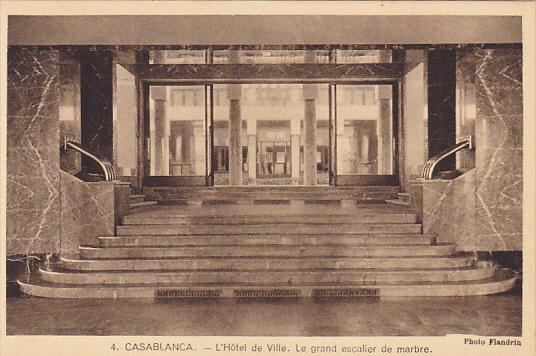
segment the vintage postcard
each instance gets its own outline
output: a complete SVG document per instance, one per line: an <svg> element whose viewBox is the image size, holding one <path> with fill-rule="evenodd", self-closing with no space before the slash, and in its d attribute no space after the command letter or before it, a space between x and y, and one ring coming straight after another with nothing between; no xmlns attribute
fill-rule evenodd
<svg viewBox="0 0 536 356"><path fill-rule="evenodd" d="M235 355L534 355L535 349L535 52L535 3L519 1L374 2L280 1L119 1L87 2L5 1L1 3L0 153L2 310L1 355L129 355L136 354Z"/></svg>

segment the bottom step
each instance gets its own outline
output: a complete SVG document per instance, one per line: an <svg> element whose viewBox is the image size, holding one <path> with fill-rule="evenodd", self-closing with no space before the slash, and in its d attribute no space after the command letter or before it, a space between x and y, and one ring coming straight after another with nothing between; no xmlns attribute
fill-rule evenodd
<svg viewBox="0 0 536 356"><path fill-rule="evenodd" d="M518 276L515 272L507 269L497 269L493 277L474 281L456 282L414 283L391 285L374 284L368 285L300 285L290 287L282 285L216 285L212 284L200 285L95 285L83 286L77 285L49 283L36 278L25 281L18 281L23 293L32 296L56 298L192 298L235 297L239 298L252 297L362 297L443 296L464 296L494 294L506 291L513 287Z"/></svg>

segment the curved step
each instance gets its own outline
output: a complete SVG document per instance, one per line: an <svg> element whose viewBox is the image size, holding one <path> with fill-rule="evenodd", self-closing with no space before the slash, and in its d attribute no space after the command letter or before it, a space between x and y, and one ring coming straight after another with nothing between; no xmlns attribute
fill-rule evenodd
<svg viewBox="0 0 536 356"><path fill-rule="evenodd" d="M204 225L208 224L225 225L241 224L292 223L298 224L302 223L313 224L336 224L375 223L416 223L416 214L411 214L395 213L385 214L364 213L352 215L333 214L283 215L279 216L269 215L252 215L230 216L193 216L189 215L175 216L162 216L154 217L132 216L125 216L123 220L123 225L178 225L191 224Z"/></svg>
<svg viewBox="0 0 536 356"><path fill-rule="evenodd" d="M294 291L301 297L309 297L317 295L319 291L332 291L334 295L344 295L347 290L361 291L374 291L377 296L381 297L436 296L467 296L493 294L507 291L513 287L517 278L516 274L509 270L497 269L492 277L480 280L461 282L442 282L422 284L410 283L387 285L381 284L369 285L365 284L355 285L351 284L325 285L309 285L290 287L278 284L272 285L267 284L256 286L256 290L263 289L268 290L276 288L283 288ZM163 289L181 291L188 293L197 291L205 293L208 291L215 295L222 297L233 297L238 292L252 290L251 286L235 285L209 286L168 285L164 286L153 285L141 286L117 285L94 285L86 286L48 283L38 279L27 281L18 281L21 291L25 294L39 297L60 298L153 298Z"/></svg>
<svg viewBox="0 0 536 356"><path fill-rule="evenodd" d="M382 257L409 256L445 256L455 254L455 244L445 244L443 245L422 245L406 246L402 245L388 246L369 246L365 247L342 245L317 245L312 247L305 245L254 245L190 246L165 248L161 247L149 247L145 248L131 247L97 248L93 247L80 247L80 257L86 259L146 258L206 257L237 257L241 256L262 257L270 256L301 257Z"/></svg>
<svg viewBox="0 0 536 356"><path fill-rule="evenodd" d="M219 225L215 224L197 225L134 225L117 226L117 236L148 235L168 235L191 234L203 235L216 234L283 234L291 231L306 234L352 233L355 234L380 234L399 233L417 234L421 233L421 224L368 224L366 223L325 225L303 224L282 224L272 223L270 224L257 224L245 225L241 224L233 225Z"/></svg>
<svg viewBox="0 0 536 356"><path fill-rule="evenodd" d="M348 268L353 269L361 268L374 269L427 269L472 267L474 263L474 256L467 254L445 257L418 257L365 258L260 258L256 257L246 258L194 258L148 260L121 259L107 260L89 260L61 258L60 266L65 269L85 271L134 271L194 269L227 269L255 270L264 269L311 269L316 268L331 269L335 268L342 269Z"/></svg>
<svg viewBox="0 0 536 356"><path fill-rule="evenodd" d="M322 269L308 270L266 270L256 271L226 270L217 270L193 271L189 270L177 271L145 271L129 272L121 271L99 272L85 272L67 271L59 269L55 270L40 269L41 277L44 281L55 283L82 284L149 284L214 283L218 284L225 283L283 283L290 286L294 285L316 283L322 284L331 283L337 284L342 283L365 283L369 284L386 283L392 283L462 281L484 279L493 276L494 266L458 269L416 270L379 270L357 269L331 270Z"/></svg>
<svg viewBox="0 0 536 356"><path fill-rule="evenodd" d="M361 246L402 245L431 245L435 240L435 235L400 234L374 235L337 235L333 234L319 235L289 234L283 235L245 235L212 235L204 236L200 235L196 236L186 235L169 235L161 236L155 235L143 236L119 236L99 237L99 243L101 247L125 247L129 246L150 247L172 247L185 246L189 245L193 246L226 245L258 245L262 244L295 245L342 244Z"/></svg>

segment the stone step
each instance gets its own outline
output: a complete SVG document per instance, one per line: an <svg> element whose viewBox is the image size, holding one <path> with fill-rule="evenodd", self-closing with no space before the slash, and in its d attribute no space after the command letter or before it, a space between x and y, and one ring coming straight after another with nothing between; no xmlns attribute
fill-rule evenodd
<svg viewBox="0 0 536 356"><path fill-rule="evenodd" d="M311 197L307 198L289 198L285 196L260 199L253 197L230 197L226 198L218 197L203 197L195 196L195 197L179 199L168 199L166 200L158 199L158 204L163 205L205 206L224 205L228 206L229 205L323 205L346 206L352 206L368 204L385 204L385 199L372 199L342 198Z"/></svg>
<svg viewBox="0 0 536 356"><path fill-rule="evenodd" d="M335 244L345 244L357 246L406 245L427 245L432 244L435 240L435 235L400 234L376 235L338 235L334 234L318 235L292 234L260 235L211 235L205 236L176 235L156 236L152 235L146 236L121 236L99 237L99 243L101 247L123 247L130 246L149 247L198 246L221 245L257 245L266 244L289 245L309 245L326 244L330 243Z"/></svg>
<svg viewBox="0 0 536 356"><path fill-rule="evenodd" d="M363 199L398 198L397 194L381 192L370 193L366 194L350 192L336 192L332 191L318 192L303 192L281 191L273 191L269 192L265 191L249 192L231 192L227 191L207 192L197 192L186 192L178 194L160 195L150 196L154 199L162 200L185 199L193 199L197 198L202 199L215 199L219 198L224 199L294 199L316 199L320 198L333 199Z"/></svg>
<svg viewBox="0 0 536 356"><path fill-rule="evenodd" d="M365 247L342 245L319 245L315 246L293 245L249 245L243 246L239 245L207 246L161 247L120 247L108 248L80 247L80 257L84 259L111 259L134 258L161 258L200 257L290 257L383 257L410 256L446 256L454 254L456 245L450 244L443 245L385 246L369 246Z"/></svg>
<svg viewBox="0 0 536 356"><path fill-rule="evenodd" d="M358 234L387 234L391 233L398 234L417 234L421 233L421 224L390 224L392 223L378 224L359 223L355 224L326 224L322 225L289 223L287 224L274 224L256 224L218 225L214 224L208 225L182 225L178 224L174 225L133 225L117 226L117 236L152 235L184 235L189 234L193 235L250 234L284 234L290 232L306 234L318 234L322 235L334 233L337 234L343 233Z"/></svg>
<svg viewBox="0 0 536 356"><path fill-rule="evenodd" d="M221 225L242 224L285 223L331 224L352 223L416 223L416 214L375 214L371 213L350 215L329 214L301 215L278 215L275 210L273 215L258 215L218 216L214 215L200 216L183 215L169 216L164 215L151 217L137 216L126 216L123 220L123 225L163 225L170 224L191 225L216 224Z"/></svg>
<svg viewBox="0 0 536 356"><path fill-rule="evenodd" d="M494 273L494 267L471 267L458 269L420 270L379 270L357 269L331 270L325 269L303 270L267 270L257 271L225 270L191 271L187 270L179 271L147 271L127 272L123 271L93 272L89 273L58 269L40 269L41 276L44 281L55 283L82 284L117 284L121 283L132 284L189 283L193 284L200 283L283 283L287 285L295 285L313 283L323 284L328 283L357 283L365 281L369 284L378 283L462 281L483 279L492 277Z"/></svg>
<svg viewBox="0 0 536 356"><path fill-rule="evenodd" d="M142 202L141 202L129 204L129 213L133 213L145 211L150 209L153 207L157 206L158 202L154 201L144 201Z"/></svg>
<svg viewBox="0 0 536 356"><path fill-rule="evenodd" d="M401 199L386 199L385 202L386 204L390 204L400 206L410 207L410 203Z"/></svg>
<svg viewBox="0 0 536 356"><path fill-rule="evenodd" d="M60 298L156 298L160 295L177 298L206 297L218 297L261 296L265 295L274 296L317 297L367 297L374 296L378 297L453 296L467 296L493 294L503 292L513 288L517 278L516 274L509 270L497 269L492 277L478 280L466 281L450 281L419 283L404 283L392 284L359 282L350 284L339 283L335 284L316 284L293 286L279 283L269 284L265 283L254 286L248 285L189 285L185 284L153 285L91 285L59 284L47 282L38 277L33 277L29 280L18 280L22 293L39 297Z"/></svg>
<svg viewBox="0 0 536 356"><path fill-rule="evenodd" d="M225 200L244 199L248 200L260 199L342 199L392 199L396 198L399 191L399 187L384 187L382 186L372 187L276 187L264 186L264 187L192 187L188 188L184 187L145 187L144 191L148 199L162 201L174 201L183 199L187 200L194 199L204 200L219 199Z"/></svg>
<svg viewBox="0 0 536 356"><path fill-rule="evenodd" d="M135 194L130 194L129 199L129 203L131 204L140 203L145 201L145 195Z"/></svg>
<svg viewBox="0 0 536 356"><path fill-rule="evenodd" d="M235 269L248 270L271 269L285 269L289 270L304 269L348 269L356 269L360 268L373 269L416 269L463 268L473 266L475 261L473 256L469 254L458 254L453 256L443 257L388 257L366 258L335 258L331 257L319 258L263 258L257 257L243 258L196 258L162 259L153 260L149 259L124 259L102 260L89 260L61 258L60 266L65 269L85 271L139 271L162 270L196 270L219 269L230 270Z"/></svg>
<svg viewBox="0 0 536 356"><path fill-rule="evenodd" d="M144 187L144 191L155 193L181 193L196 192L203 193L226 192L235 192L239 193L248 192L304 192L313 193L334 192L359 193L363 194L370 193L392 193L396 194L400 192L400 186L387 186L383 185L369 186L332 186L318 185L314 186L296 185L257 185L253 186L221 186L205 187L195 186L173 187L169 186L155 187Z"/></svg>

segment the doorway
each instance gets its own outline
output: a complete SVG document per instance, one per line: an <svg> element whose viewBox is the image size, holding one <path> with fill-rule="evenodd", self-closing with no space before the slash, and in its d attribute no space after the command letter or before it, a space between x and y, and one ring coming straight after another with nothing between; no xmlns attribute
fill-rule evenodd
<svg viewBox="0 0 536 356"><path fill-rule="evenodd" d="M393 185L398 183L396 138L397 122L396 83L259 83L148 84L146 89L145 160L145 184L153 186L306 185Z"/></svg>

